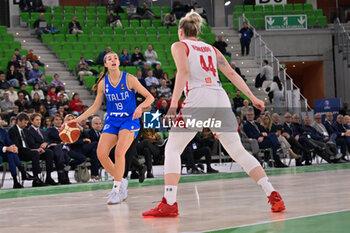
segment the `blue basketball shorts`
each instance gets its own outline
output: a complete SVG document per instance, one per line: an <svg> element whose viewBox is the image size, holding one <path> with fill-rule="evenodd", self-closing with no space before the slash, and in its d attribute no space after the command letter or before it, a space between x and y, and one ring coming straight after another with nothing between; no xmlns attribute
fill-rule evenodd
<svg viewBox="0 0 350 233"><path fill-rule="evenodd" d="M132 116L126 117L122 117L106 116L104 126L102 133L108 133L118 135L120 130L126 129L130 131L135 133L134 137L136 138L139 132L140 128L140 123L139 119L136 119L132 120Z"/></svg>

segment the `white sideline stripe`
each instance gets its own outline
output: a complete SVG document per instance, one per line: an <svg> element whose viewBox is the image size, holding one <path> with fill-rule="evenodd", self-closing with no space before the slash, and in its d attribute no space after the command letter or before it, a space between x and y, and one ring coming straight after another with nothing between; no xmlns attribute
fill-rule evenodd
<svg viewBox="0 0 350 233"><path fill-rule="evenodd" d="M315 214L299 216L297 217L293 217L284 219L268 221L263 221L255 223L239 225L237 226L228 227L215 229L203 231L204 232L210 232L214 231L225 230L235 228L239 228L244 227L257 225L269 223L275 222L279 222L283 221L299 219L303 218L312 217L323 215L332 214L337 213L346 212L350 211L350 209L346 209L342 210L326 212L323 212ZM185 233L184 231L183 233ZM187 233L189 233L188 231Z"/></svg>

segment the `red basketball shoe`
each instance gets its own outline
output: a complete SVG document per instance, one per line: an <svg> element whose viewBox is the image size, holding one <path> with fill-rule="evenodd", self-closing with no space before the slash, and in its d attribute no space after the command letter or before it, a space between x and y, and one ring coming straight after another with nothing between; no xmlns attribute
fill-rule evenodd
<svg viewBox="0 0 350 233"><path fill-rule="evenodd" d="M178 209L177 202L176 202L172 205L167 204L167 202L165 198L163 196L161 203L155 208L142 213L143 216L146 217L175 217L179 215L178 213Z"/></svg>
<svg viewBox="0 0 350 233"><path fill-rule="evenodd" d="M286 209L283 201L279 193L275 191L274 190L268 198L269 199L268 202L269 203L271 204L271 211L274 212L280 212Z"/></svg>

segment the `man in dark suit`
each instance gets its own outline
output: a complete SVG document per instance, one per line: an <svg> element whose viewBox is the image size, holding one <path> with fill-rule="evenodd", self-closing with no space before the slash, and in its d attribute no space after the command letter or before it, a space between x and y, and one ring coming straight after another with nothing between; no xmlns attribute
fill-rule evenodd
<svg viewBox="0 0 350 233"><path fill-rule="evenodd" d="M253 108L250 108L246 114L247 120L243 126L243 130L249 138L253 138L257 140L259 144L259 148L271 148L273 153L273 157L275 161L275 166L278 167L288 167L288 166L282 163L278 154L277 151L281 149L281 146L275 133L271 133L267 134L263 127L257 122L254 119L255 116Z"/></svg>
<svg viewBox="0 0 350 233"><path fill-rule="evenodd" d="M62 143L62 141L59 136L59 129L64 121L60 115L55 115L53 119L53 126L47 129L46 133L47 133L48 144L49 143L63 144ZM63 151L67 153L64 154L66 155L65 160L65 164L69 164L73 170L74 169L78 166L78 165L82 163L86 160L85 156L75 152L76 151L71 150L69 145L64 145L63 147ZM66 177L67 179L68 175L66 172ZM75 160L71 160L72 157Z"/></svg>
<svg viewBox="0 0 350 233"><path fill-rule="evenodd" d="M328 112L327 111L325 120L323 124L325 127L328 133L328 134L333 136L335 139L336 145L340 147L341 148L341 152L345 157L346 153L347 147L347 142L345 139L344 135L343 135L341 130L337 126L333 120L333 114L332 112ZM336 135L337 136L334 136L332 135Z"/></svg>
<svg viewBox="0 0 350 233"><path fill-rule="evenodd" d="M341 151L343 155L343 160L348 160L345 158L346 154L346 150L347 148L349 152L350 150L350 131L344 124L344 116L340 114L337 117L336 121L333 124L333 128L334 128L337 135L337 140L336 138L337 145L339 141L341 145Z"/></svg>
<svg viewBox="0 0 350 233"><path fill-rule="evenodd" d="M33 149L31 147L29 139L30 137L28 130L26 128L29 121L29 118L27 114L22 112L22 113L18 114L16 118L16 124L9 129L8 132L10 138L18 148L18 154L20 159L24 161L31 161L32 163L33 174L34 178L33 183L33 187L45 186L46 184L39 179L38 175L41 171L40 164L40 155L43 154L43 150ZM51 177L50 174L52 170L53 156L52 154L46 154L46 157L42 156L46 160L47 172L47 181L49 182Z"/></svg>
<svg viewBox="0 0 350 233"><path fill-rule="evenodd" d="M18 182L17 177L17 171L16 167L18 168L22 175L22 180L32 180L34 177L25 172L24 168L18 156L18 148L13 143L9 137L7 131L2 128L0 128L0 157L4 157L4 161L8 162L10 170L11 175L13 179L13 187L14 189L19 188L23 188L23 186Z"/></svg>
<svg viewBox="0 0 350 233"><path fill-rule="evenodd" d="M67 180L65 176L64 170L64 165L65 157L64 153L62 149L62 145L54 143L48 143L47 137L45 131L40 128L41 124L41 116L39 113L35 113L31 115L31 125L29 128L29 132L31 136L32 144L35 148L41 148L52 153L53 153L55 163L58 174L58 180L60 184L67 184Z"/></svg>

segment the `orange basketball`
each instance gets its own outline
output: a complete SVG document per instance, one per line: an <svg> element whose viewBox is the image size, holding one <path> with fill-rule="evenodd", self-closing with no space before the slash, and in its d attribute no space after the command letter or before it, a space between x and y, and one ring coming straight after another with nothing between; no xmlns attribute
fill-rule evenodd
<svg viewBox="0 0 350 233"><path fill-rule="evenodd" d="M79 139L80 135L80 129L75 122L74 122L67 124L68 123L64 123L59 130L59 135L62 141L66 143L73 143L77 141Z"/></svg>

